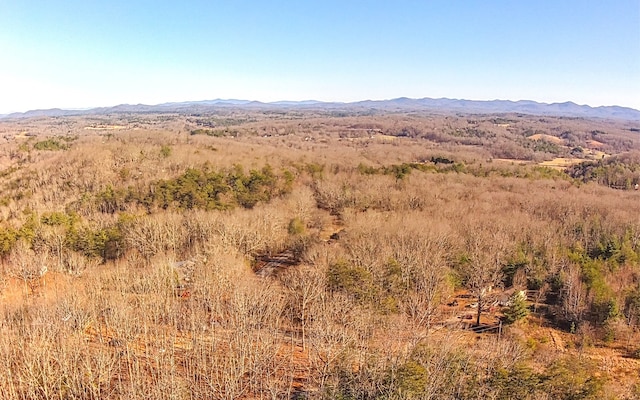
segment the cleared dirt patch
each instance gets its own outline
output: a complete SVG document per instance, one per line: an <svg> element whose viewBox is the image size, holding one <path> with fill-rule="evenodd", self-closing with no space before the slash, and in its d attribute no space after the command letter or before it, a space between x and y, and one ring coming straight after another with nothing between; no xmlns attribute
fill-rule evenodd
<svg viewBox="0 0 640 400"><path fill-rule="evenodd" d="M597 149L603 147L604 145L604 143L594 140L588 140L587 143L588 147L591 148Z"/></svg>
<svg viewBox="0 0 640 400"><path fill-rule="evenodd" d="M533 134L535 135L528 136L528 139L536 141L541 140L560 145L564 145L565 143L563 139L551 135L543 134Z"/></svg>
<svg viewBox="0 0 640 400"><path fill-rule="evenodd" d="M83 128L86 130L118 130L127 129L127 126L119 125L98 125L94 126L87 126Z"/></svg>
<svg viewBox="0 0 640 400"><path fill-rule="evenodd" d="M558 158L554 158L553 160L541 162L540 165L552 168L560 169L561 170L569 166L577 164L583 161L583 159L575 158L567 158L562 157Z"/></svg>
<svg viewBox="0 0 640 400"><path fill-rule="evenodd" d="M390 135L378 134L374 136L375 139L381 142L392 142L396 140L398 138Z"/></svg>
<svg viewBox="0 0 640 400"><path fill-rule="evenodd" d="M507 163L521 165L525 165L530 163L529 161L517 159L499 158L494 158L490 160L493 162Z"/></svg>

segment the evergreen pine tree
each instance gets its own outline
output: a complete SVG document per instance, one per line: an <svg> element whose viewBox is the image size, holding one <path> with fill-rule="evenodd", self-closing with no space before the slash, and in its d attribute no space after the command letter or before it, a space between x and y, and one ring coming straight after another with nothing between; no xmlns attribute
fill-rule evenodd
<svg viewBox="0 0 640 400"><path fill-rule="evenodd" d="M513 323L525 317L529 314L529 310L526 301L526 295L521 291L517 291L510 297L510 305L504 313L505 317L505 322L509 324Z"/></svg>

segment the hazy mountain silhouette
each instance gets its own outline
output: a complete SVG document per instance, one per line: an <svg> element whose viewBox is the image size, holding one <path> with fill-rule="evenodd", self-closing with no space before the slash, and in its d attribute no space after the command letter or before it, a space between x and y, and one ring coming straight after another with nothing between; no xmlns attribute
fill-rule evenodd
<svg viewBox="0 0 640 400"><path fill-rule="evenodd" d="M134 105L124 104L111 107L102 107L83 110L52 109L27 111L23 113L14 113L2 116L0 118L54 117L59 116L112 114L117 113L185 112L204 112L221 108L272 109L307 109L345 111L410 111L423 112L485 114L518 113L524 114L592 118L617 119L640 121L640 111L632 108L616 106L607 106L593 107L586 105L580 105L570 102L546 104L528 100L513 101L507 100L477 101L473 100L440 98L436 99L429 98L415 99L403 97L389 100L368 100L349 103L331 102L323 102L311 100L303 101L282 101L267 103L255 101L232 99L221 99L166 103L155 105Z"/></svg>

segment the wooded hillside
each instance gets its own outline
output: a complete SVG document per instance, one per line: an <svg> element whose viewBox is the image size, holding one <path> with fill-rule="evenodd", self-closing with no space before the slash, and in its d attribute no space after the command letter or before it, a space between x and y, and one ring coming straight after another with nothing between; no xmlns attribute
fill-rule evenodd
<svg viewBox="0 0 640 400"><path fill-rule="evenodd" d="M2 120L0 158L0 394L3 399L251 399L255 398L296 399L636 399L640 394L640 194L634 187L640 182L638 127L630 122L508 115L492 116L450 116L384 113L335 115L315 112L272 113L227 109L210 115L131 114Z"/></svg>

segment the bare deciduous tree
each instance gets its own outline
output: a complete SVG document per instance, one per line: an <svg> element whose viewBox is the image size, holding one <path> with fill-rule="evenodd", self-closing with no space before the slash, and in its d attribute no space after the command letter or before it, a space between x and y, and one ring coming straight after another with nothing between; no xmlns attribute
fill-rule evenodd
<svg viewBox="0 0 640 400"><path fill-rule="evenodd" d="M310 314L313 303L319 299L326 287L324 274L319 268L310 266L303 266L295 268L291 268L282 275L280 279L285 288L288 289L290 309L293 314L294 318L300 321L302 344L303 350L306 350L306 330L310 320Z"/></svg>
<svg viewBox="0 0 640 400"><path fill-rule="evenodd" d="M418 327L425 327L428 331L446 290L448 269L446 262L446 256L450 246L446 236L437 236L433 237L414 231L398 234L392 242L393 253L402 270L402 275L408 290L403 300L405 311Z"/></svg>
<svg viewBox="0 0 640 400"><path fill-rule="evenodd" d="M467 227L464 236L464 246L467 258L462 262L461 271L467 288L477 301L476 325L480 325L481 314L492 291L500 287L503 279L503 263L506 255L507 235L496 224L492 226L482 227Z"/></svg>
<svg viewBox="0 0 640 400"><path fill-rule="evenodd" d="M33 293L42 281L41 280L48 271L48 254L45 250L38 253L34 252L24 240L19 240L14 246L9 254L8 259L9 269L13 275L19 278L24 282L25 294Z"/></svg>
<svg viewBox="0 0 640 400"><path fill-rule="evenodd" d="M574 324L580 321L586 309L586 299L587 295L581 275L580 267L572 263L563 270L563 284L561 296L562 300L562 310L566 318Z"/></svg>

